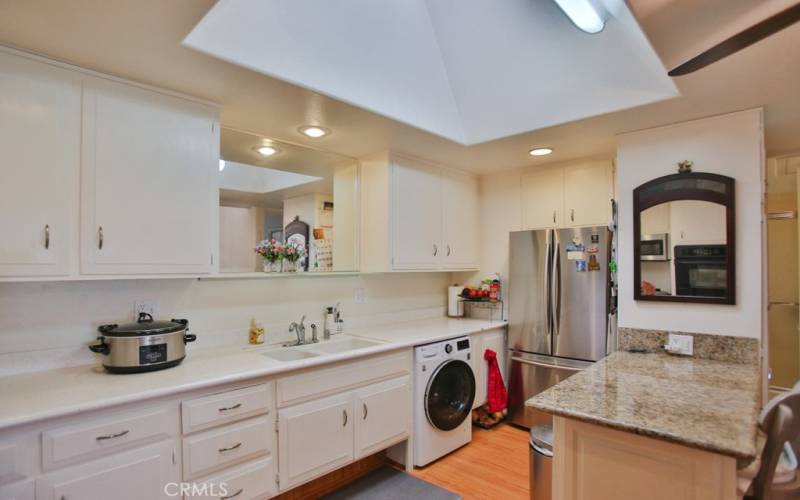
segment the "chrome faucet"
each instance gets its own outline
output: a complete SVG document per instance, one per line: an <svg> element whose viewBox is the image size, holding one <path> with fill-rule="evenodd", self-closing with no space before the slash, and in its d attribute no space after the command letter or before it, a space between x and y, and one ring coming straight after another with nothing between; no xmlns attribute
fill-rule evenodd
<svg viewBox="0 0 800 500"><path fill-rule="evenodd" d="M305 338L305 329L304 320L306 319L306 315L303 315L299 323L297 322L292 322L289 326L289 333L293 332L296 334L297 338L296 342L284 344L287 346L296 345L302 345L306 343Z"/></svg>

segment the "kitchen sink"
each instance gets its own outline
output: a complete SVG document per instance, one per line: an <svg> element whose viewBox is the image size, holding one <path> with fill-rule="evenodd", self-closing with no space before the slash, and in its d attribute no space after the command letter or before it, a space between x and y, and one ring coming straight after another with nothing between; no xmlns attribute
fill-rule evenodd
<svg viewBox="0 0 800 500"><path fill-rule="evenodd" d="M318 356L318 354L310 351L290 349L281 349L279 350L275 350L262 353L263 356L279 361L293 361L316 357Z"/></svg>
<svg viewBox="0 0 800 500"><path fill-rule="evenodd" d="M357 338L348 338L348 339L324 342L314 345L313 349L320 352L329 353L339 353L359 349L380 345L380 342L371 341Z"/></svg>

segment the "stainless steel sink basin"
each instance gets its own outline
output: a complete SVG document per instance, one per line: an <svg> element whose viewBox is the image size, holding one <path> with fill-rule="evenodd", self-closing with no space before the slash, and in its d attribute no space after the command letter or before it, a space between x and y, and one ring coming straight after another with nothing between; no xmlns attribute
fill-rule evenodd
<svg viewBox="0 0 800 500"><path fill-rule="evenodd" d="M313 350L326 353L339 353L359 349L380 345L380 342L371 341L357 338L347 338L347 339L322 342L313 346Z"/></svg>
<svg viewBox="0 0 800 500"><path fill-rule="evenodd" d="M279 361L293 361L316 357L319 355L313 352L293 349L281 349L279 350L275 350L262 353L263 356Z"/></svg>

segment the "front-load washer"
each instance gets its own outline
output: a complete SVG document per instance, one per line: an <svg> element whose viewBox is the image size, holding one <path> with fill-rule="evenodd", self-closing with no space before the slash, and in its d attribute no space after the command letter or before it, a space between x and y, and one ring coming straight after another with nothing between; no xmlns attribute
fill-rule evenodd
<svg viewBox="0 0 800 500"><path fill-rule="evenodd" d="M475 396L476 383L470 360L470 337L460 337L421 346L415 347L414 406L414 466L423 466L445 455L470 442L471 438L471 411Z"/></svg>

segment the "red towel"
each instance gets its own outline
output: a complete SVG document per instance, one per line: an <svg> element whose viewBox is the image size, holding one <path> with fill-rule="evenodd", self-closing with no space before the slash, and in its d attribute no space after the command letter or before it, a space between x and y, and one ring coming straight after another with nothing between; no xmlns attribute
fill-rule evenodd
<svg viewBox="0 0 800 500"><path fill-rule="evenodd" d="M507 407L508 399L507 393L498 364L496 352L490 349L485 349L484 358L488 364L488 371L487 398L489 411L493 413L502 411Z"/></svg>

